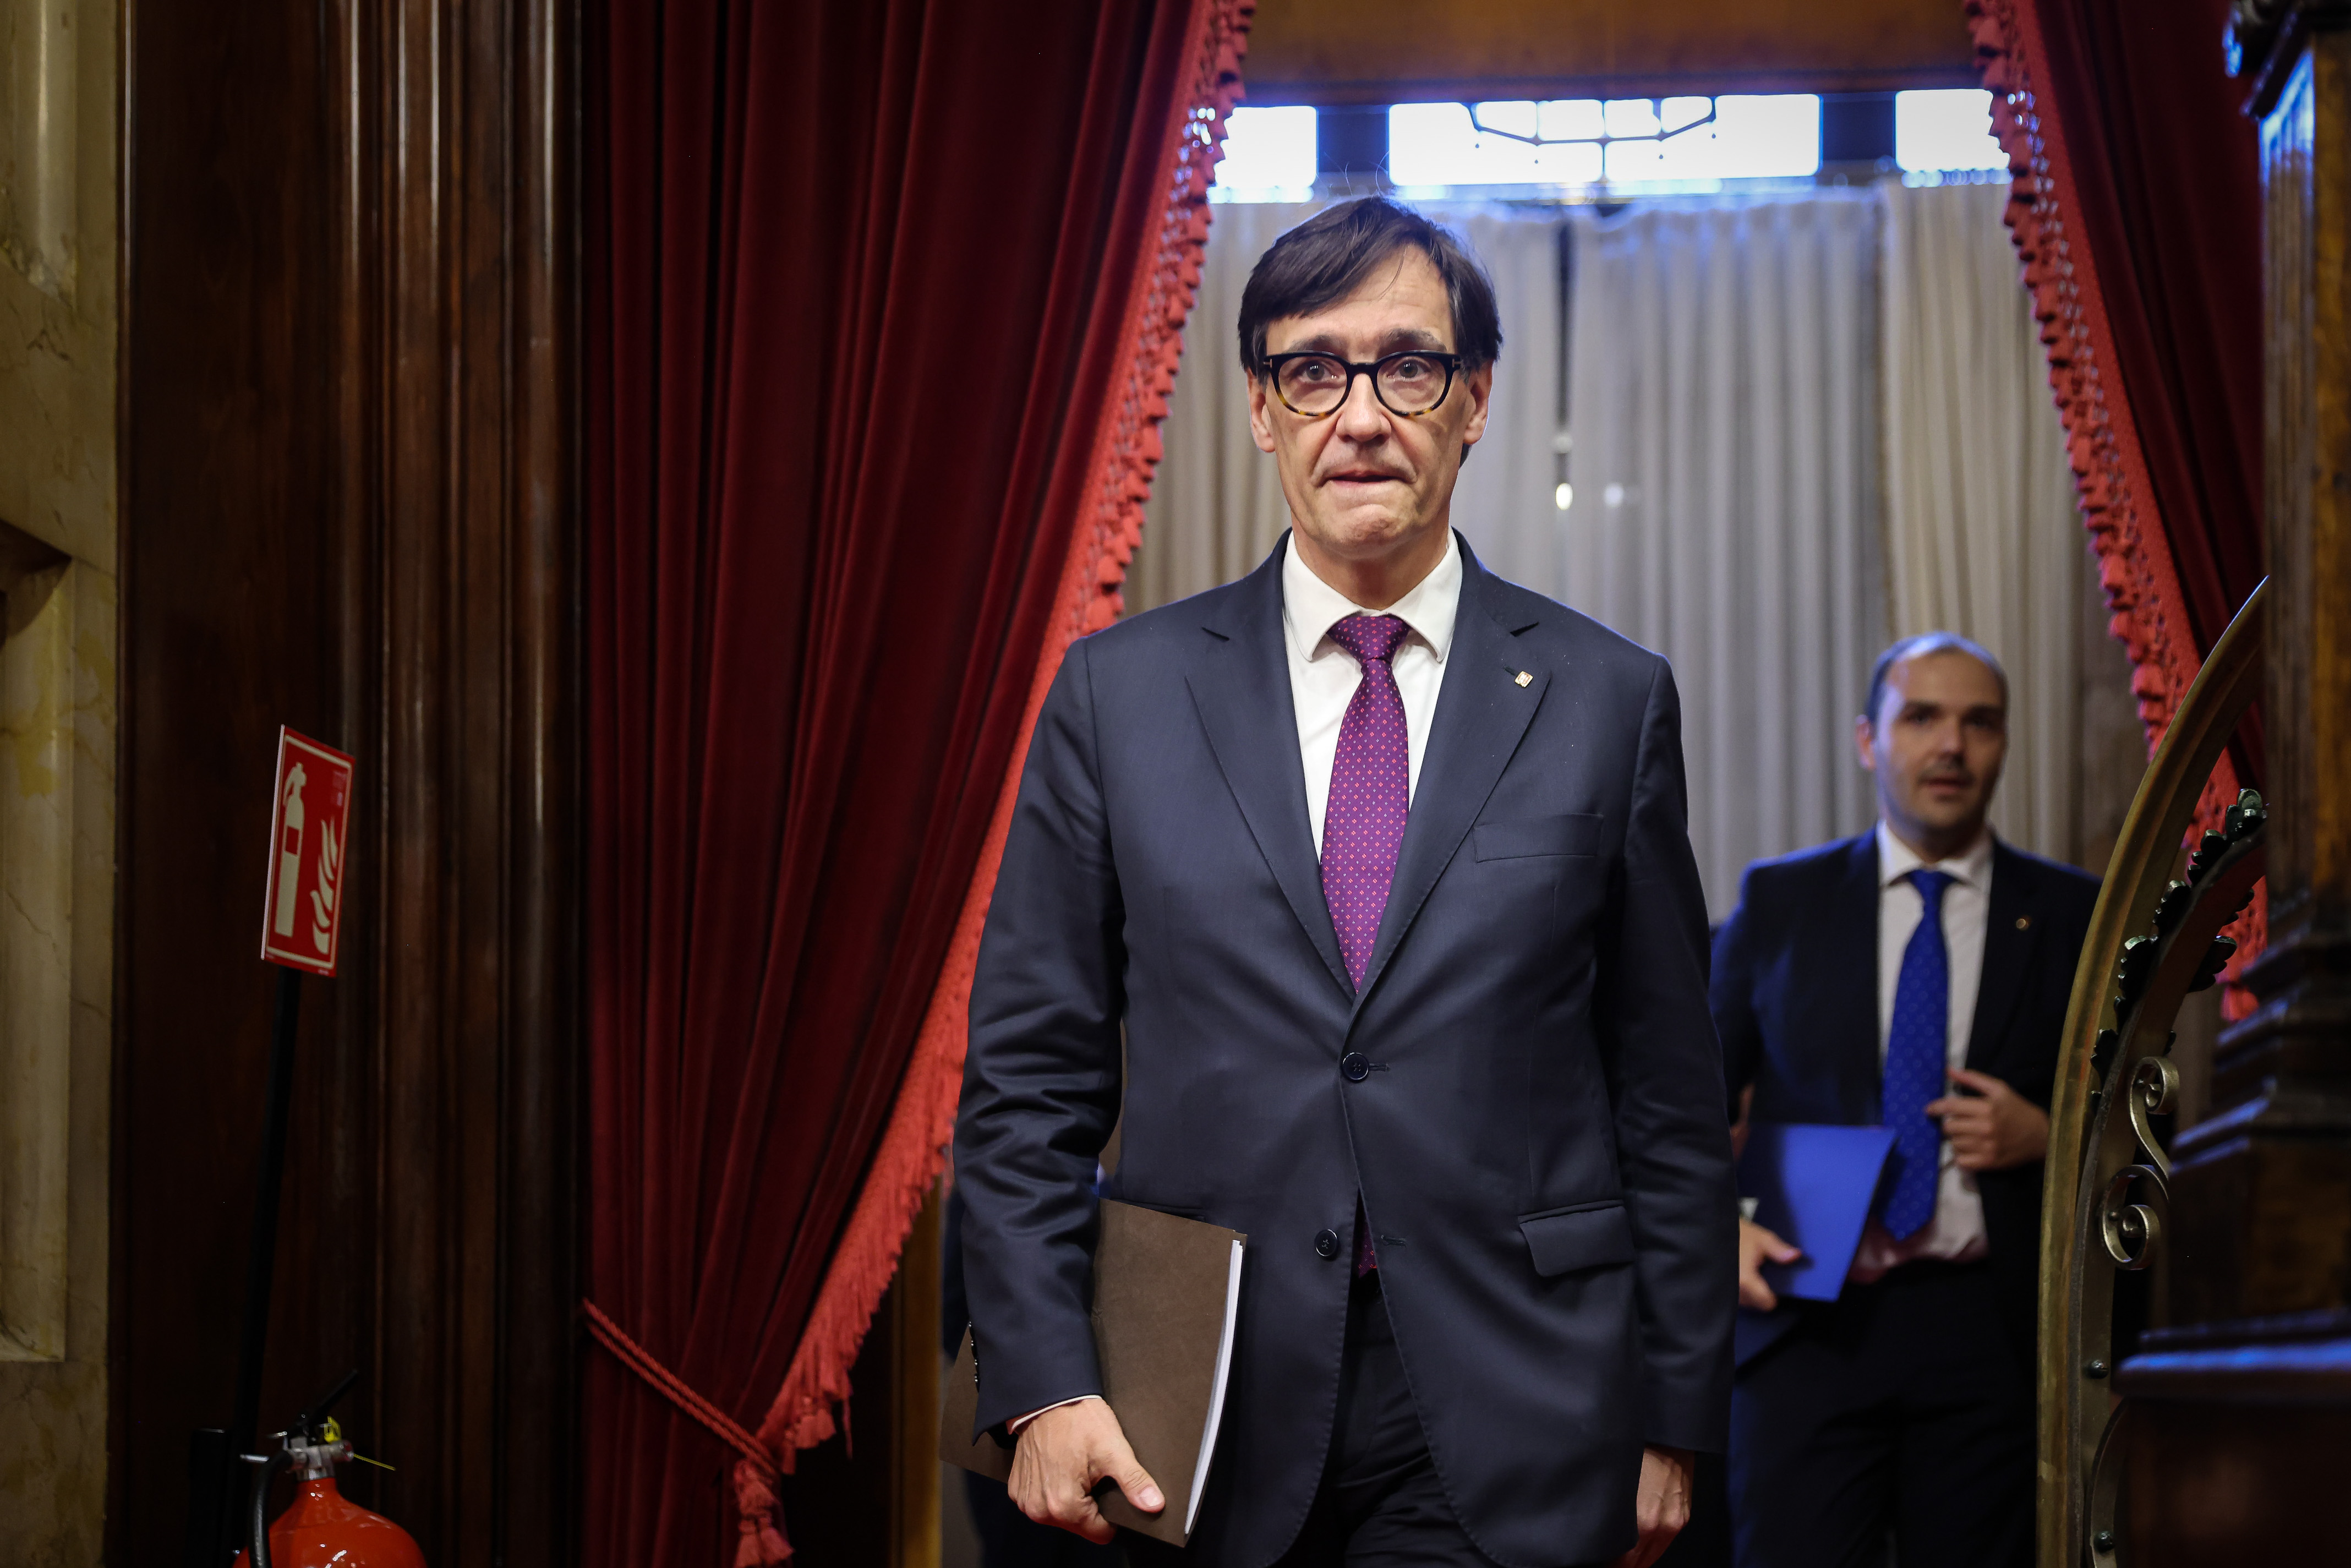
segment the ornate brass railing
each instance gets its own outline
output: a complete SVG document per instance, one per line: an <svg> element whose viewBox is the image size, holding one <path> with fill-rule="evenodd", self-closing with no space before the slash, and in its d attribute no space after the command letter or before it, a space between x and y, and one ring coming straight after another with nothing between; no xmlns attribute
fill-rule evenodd
<svg viewBox="0 0 2351 1568"><path fill-rule="evenodd" d="M2264 805L2249 790L2229 810L2224 831L2205 833L2182 881L2172 876L2178 852L2213 768L2240 719L2262 691L2266 582L2251 596L2206 662L2159 744L2124 824L2077 967L2051 1113L2040 1266L2038 1534L2040 1568L2119 1568L2128 1556L2116 1486L2127 1406L2111 1394L2116 1276L2148 1268L2164 1246L2171 1166L2149 1119L2172 1110L2180 1077L2168 1054L2177 1012L2189 993L2210 985L2235 948L2220 932L2244 906L2263 870Z"/></svg>

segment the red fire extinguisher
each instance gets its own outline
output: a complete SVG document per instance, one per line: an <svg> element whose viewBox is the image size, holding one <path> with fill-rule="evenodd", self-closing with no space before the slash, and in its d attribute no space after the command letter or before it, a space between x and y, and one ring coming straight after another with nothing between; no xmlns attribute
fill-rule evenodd
<svg viewBox="0 0 2351 1568"><path fill-rule="evenodd" d="M336 1464L359 1457L323 1408L353 1380L347 1377L334 1393L281 1434L284 1448L273 1456L246 1456L262 1465L253 1492L247 1549L237 1552L234 1568L425 1568L424 1558L412 1537L394 1522L342 1498L333 1477ZM263 1532L269 1484L279 1469L298 1469L300 1486L292 1504Z"/></svg>

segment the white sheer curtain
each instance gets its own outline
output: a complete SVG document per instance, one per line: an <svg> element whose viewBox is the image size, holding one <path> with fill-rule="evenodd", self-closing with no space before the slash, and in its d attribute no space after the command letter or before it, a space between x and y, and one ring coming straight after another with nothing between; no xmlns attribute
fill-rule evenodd
<svg viewBox="0 0 2351 1568"><path fill-rule="evenodd" d="M1566 226L1557 215L1547 212L1481 211L1449 214L1432 208L1461 232L1493 279L1506 338L1497 366L1486 434L1461 468L1453 501L1453 520L1489 570L1546 592L1560 565L1560 517L1553 497L1559 468L1554 444L1559 433L1563 375L1562 243Z"/></svg>
<svg viewBox="0 0 2351 1568"><path fill-rule="evenodd" d="M1874 799L1849 739L1873 657L1886 640L1877 467L1877 363L1874 347L1879 207L1869 192L1826 189L1801 195L1653 207L1599 221L1578 220L1569 397L1573 506L1559 517L1563 559L1555 581L1529 581L1671 659L1682 698L1692 841L1714 918L1728 915L1749 862L1858 831L1874 820Z"/></svg>
<svg viewBox="0 0 2351 1568"><path fill-rule="evenodd" d="M1185 332L1184 354L1163 432L1164 454L1145 509L1145 527L1123 591L1128 612L1147 610L1239 578L1259 562L1290 522L1272 460L1253 444L1236 335L1240 297L1251 269L1275 238L1322 207L1315 204L1226 204L1214 206L1196 300Z"/></svg>
<svg viewBox="0 0 2351 1568"><path fill-rule="evenodd" d="M1249 272L1272 241L1322 205L1231 204L1215 207L1201 283L1164 434L1165 451L1124 595L1130 612L1163 604L1235 579L1259 563L1290 521L1271 459L1253 445L1235 334L1240 295ZM1460 232L1494 277L1505 340L1486 435L1464 467L1456 496L1455 520L1489 567L1521 581L1550 573L1556 560L1553 449L1562 376L1560 217L1550 210L1426 205L1421 209Z"/></svg>
<svg viewBox="0 0 2351 1568"><path fill-rule="evenodd" d="M1487 436L1462 471L1453 518L1494 570L1583 611L1672 659L1683 698L1693 838L1713 915L1728 914L1746 863L1861 830L1874 818L1874 795L1849 738L1873 657L1896 634L1942 626L1978 638L2002 658L2014 682L2011 758L1994 818L2011 842L2080 863L2102 864L2141 758L2121 651L2104 637L2041 350L2000 214L2004 186L1884 186L1657 204L1604 219L1534 207L1429 207L1462 231L1494 277L1506 339ZM1157 481L1126 599L1138 611L1232 580L1258 563L1289 521L1270 460L1252 444L1232 337L1242 284L1268 244L1317 207L1233 204L1217 207ZM1565 385L1573 505L1555 507L1562 385ZM1572 242L1573 288L1562 289L1562 225Z"/></svg>
<svg viewBox="0 0 2351 1568"><path fill-rule="evenodd" d="M2109 705L2085 706L2085 655L2107 684L2127 669L2117 650L2084 649L2078 629L2088 588L2087 540L2076 512L2063 431L2048 390L2044 355L2001 214L2009 189L2006 183L1883 191L1886 212L1882 291L1889 575L1894 634L1948 629L1976 639L2001 660L2011 679L2010 756L1992 816L2001 835L2027 849L2070 860L2095 851L2080 828L2085 730Z"/></svg>

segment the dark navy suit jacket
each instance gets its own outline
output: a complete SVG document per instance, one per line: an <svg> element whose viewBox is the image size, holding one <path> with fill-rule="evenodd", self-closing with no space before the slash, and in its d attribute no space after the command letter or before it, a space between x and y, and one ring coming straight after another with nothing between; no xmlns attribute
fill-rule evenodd
<svg viewBox="0 0 2351 1568"><path fill-rule="evenodd" d="M1643 1442L1717 1450L1726 1442L1736 1222L1719 1054L1707 1012L1705 909L1688 844L1677 695L1666 663L1577 613L1491 576L1464 549L1460 609L1389 900L1360 997L1347 980L1320 883L1286 664L1280 573L1284 543L1250 578L1112 627L1072 646L1040 711L979 955L956 1151L984 1427L1100 1387L1088 1318L1095 1160L1121 1109L1121 1021L1128 1039L1122 1158L1107 1196L1232 1227L1249 1234L1237 1345L1217 1459L1192 1544L1203 1562L1258 1568L1291 1544L1315 1493L1332 1431L1350 1286L1349 1252L1319 1253L1317 1233L1351 1234L1359 1189L1378 1242L1385 1303L1446 1496L1482 1551L1510 1566L1597 1562L1629 1548ZM1189 1476L1158 1476L1176 1508Z"/></svg>
<svg viewBox="0 0 2351 1568"><path fill-rule="evenodd" d="M1872 1124L1881 1121L1877 961L1878 852L1874 831L1750 866L1738 908L1716 937L1711 984L1711 1007L1723 1048L1727 1086L1733 1098L1751 1084L1756 1122ZM1966 1059L1968 1068L1994 1076L2044 1110L2050 1103L2066 1008L2100 883L2084 872L1995 842L1981 980ZM2008 1324L2029 1356L2034 1335L2043 1176L2040 1162L1979 1175L1989 1246Z"/></svg>

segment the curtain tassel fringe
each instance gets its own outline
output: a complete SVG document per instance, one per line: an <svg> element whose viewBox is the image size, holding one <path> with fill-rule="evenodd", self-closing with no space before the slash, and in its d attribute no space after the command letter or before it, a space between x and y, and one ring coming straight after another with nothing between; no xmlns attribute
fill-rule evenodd
<svg viewBox="0 0 2351 1568"><path fill-rule="evenodd" d="M737 1461L734 1472L741 1536L735 1561L736 1568L765 1568L789 1561L794 1551L777 1524L778 1501L774 1493L774 1469L769 1464L747 1458Z"/></svg>
<svg viewBox="0 0 2351 1568"><path fill-rule="evenodd" d="M778 1500L775 1493L777 1461L757 1437L697 1392L621 1328L593 1301L583 1299L581 1304L591 1335L622 1364L741 1455L733 1473L741 1535L734 1568L765 1568L789 1561L794 1552L780 1526Z"/></svg>

